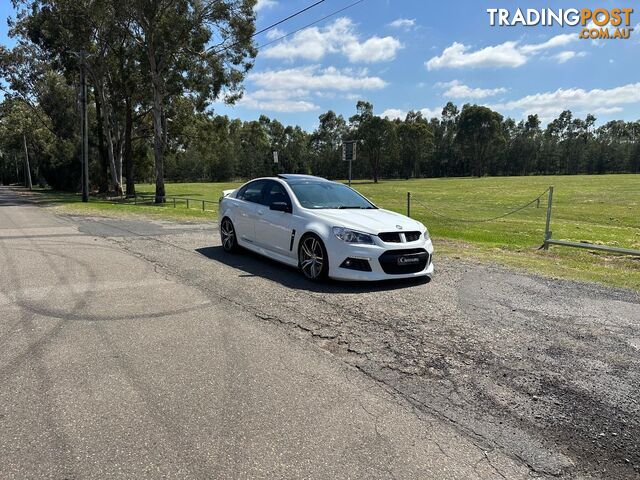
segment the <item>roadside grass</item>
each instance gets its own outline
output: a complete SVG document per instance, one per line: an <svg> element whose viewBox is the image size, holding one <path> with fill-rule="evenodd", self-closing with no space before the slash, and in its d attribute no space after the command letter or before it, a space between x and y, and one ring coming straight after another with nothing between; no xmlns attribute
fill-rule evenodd
<svg viewBox="0 0 640 480"><path fill-rule="evenodd" d="M352 186L383 208L406 213L407 191L412 193L411 216L423 222L429 228L437 253L506 265L549 276L599 282L640 291L640 258L554 246L548 251L537 250L544 240L547 194L541 198L539 208L534 204L521 211L502 219L483 223L477 221L497 216L529 202L544 192L551 185L555 186L551 227L553 238L640 249L640 175L613 175L591 176L572 176L500 177L397 180L382 181L378 184L364 181L355 181ZM172 201L164 206L120 204L92 198L90 204L82 204L78 195L42 192L42 200L68 213L106 215L139 215L189 221L216 220L218 203L206 205L211 211L203 212L197 203L187 209L185 203L178 201L174 209ZM168 196L217 201L223 190L237 187L240 183L187 183L166 185ZM137 185L137 193L153 195L154 185Z"/></svg>

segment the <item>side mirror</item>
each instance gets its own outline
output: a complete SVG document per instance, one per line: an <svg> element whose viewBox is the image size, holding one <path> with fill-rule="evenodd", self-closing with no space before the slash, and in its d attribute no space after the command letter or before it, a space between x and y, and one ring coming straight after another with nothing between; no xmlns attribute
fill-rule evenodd
<svg viewBox="0 0 640 480"><path fill-rule="evenodd" d="M291 207L285 202L274 202L270 204L270 210L283 212L290 213L291 211Z"/></svg>

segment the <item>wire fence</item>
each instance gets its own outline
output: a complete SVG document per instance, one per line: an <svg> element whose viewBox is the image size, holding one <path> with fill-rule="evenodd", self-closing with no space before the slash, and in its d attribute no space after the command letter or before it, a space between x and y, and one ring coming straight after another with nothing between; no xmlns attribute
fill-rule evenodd
<svg viewBox="0 0 640 480"><path fill-rule="evenodd" d="M503 219L520 212L530 207L535 204L537 209L541 207L541 199L547 196L546 207L546 220L543 241L539 249L548 250L550 245L578 248L632 256L640 256L640 250L611 246L582 241L578 242L558 239L553 239L551 227L554 186L550 187L533 199L525 203L510 209L500 214L486 218L478 219L463 218L450 216L443 213L431 207L424 201L422 201L410 192L407 192L407 216L411 216L412 204L416 204L429 213L434 216L449 222L465 224L479 224L493 222Z"/></svg>
<svg viewBox="0 0 640 480"><path fill-rule="evenodd" d="M484 223L496 221L519 212L529 207L535 203L539 209L540 205L540 199L547 195L550 189L547 189L537 197L523 205L519 206L499 215L493 217L481 219L470 219L450 217L450 216L443 214L431 208L417 198L409 193L407 197L408 201L408 208L407 210L410 217L411 203L413 201L432 214L439 217L450 221L464 223Z"/></svg>
<svg viewBox="0 0 640 480"><path fill-rule="evenodd" d="M587 249L634 256L640 256L640 250L616 247L580 241L580 242L552 239L551 222L552 218L553 196L554 187L552 186L533 198L519 205L513 206L498 214L482 218L468 218L449 215L430 206L429 202L407 191L406 215L411 217L412 208L417 206L430 214L447 222L473 225L494 222L507 218L535 205L536 208L546 207L546 217L544 237L540 248L546 250L552 245ZM112 200L118 203L125 203L139 205L145 204L176 208L184 205L188 210L196 207L203 212L216 212L219 201L177 196L164 196L162 203L156 203L157 196L149 194L137 194L131 198L120 197Z"/></svg>
<svg viewBox="0 0 640 480"><path fill-rule="evenodd" d="M116 201L119 203L132 203L136 205L152 204L159 206L171 206L176 209L180 205L184 204L187 209L193 209L194 206L198 206L203 212L208 211L215 212L218 208L206 208L211 205L218 206L218 201L176 196L168 196L160 197L164 201L160 203L156 203L157 196L148 194L136 194L131 198L121 197Z"/></svg>

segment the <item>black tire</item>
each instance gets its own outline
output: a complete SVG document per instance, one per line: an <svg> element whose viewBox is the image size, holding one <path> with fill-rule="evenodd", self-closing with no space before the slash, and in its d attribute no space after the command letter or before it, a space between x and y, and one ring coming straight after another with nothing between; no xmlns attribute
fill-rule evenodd
<svg viewBox="0 0 640 480"><path fill-rule="evenodd" d="M327 278L329 270L329 263L326 249L321 239L316 234L306 234L301 239L298 248L298 264L301 271L307 279L316 282L321 281Z"/></svg>
<svg viewBox="0 0 640 480"><path fill-rule="evenodd" d="M220 234L221 238L222 246L225 252L232 253L238 251L238 246L236 233L232 222L228 217L224 217L221 223L220 228Z"/></svg>

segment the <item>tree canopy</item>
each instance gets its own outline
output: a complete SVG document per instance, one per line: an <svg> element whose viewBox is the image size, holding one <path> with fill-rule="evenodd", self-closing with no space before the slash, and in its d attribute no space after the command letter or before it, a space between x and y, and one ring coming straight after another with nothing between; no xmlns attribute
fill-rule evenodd
<svg viewBox="0 0 640 480"><path fill-rule="evenodd" d="M461 176L640 172L640 122L612 121L598 125L595 115L580 118L567 110L544 126L537 114L518 121L484 106L447 104L436 118L426 118L416 110L399 119L380 118L369 101L359 100L349 120L331 110L319 115L317 128L310 132L263 115L246 122L214 114L213 102L235 103L242 95L244 77L252 67L257 51L252 39L255 32L254 0L14 0L18 16L10 24L10 34L17 40L15 48L0 47L0 87L5 94L0 106L0 182L7 183L25 181L25 150L35 182L74 191L80 187L78 79L81 64L86 68L89 87L90 182L93 192L135 195L135 182L155 182L157 203L164 201L164 181L218 181L274 174L273 151L279 152L279 170L297 173L310 173L330 178L346 178L347 166L340 160L343 141L357 141L357 159L353 166L353 178L395 178Z"/></svg>

